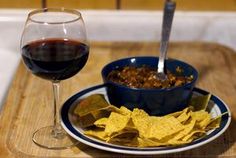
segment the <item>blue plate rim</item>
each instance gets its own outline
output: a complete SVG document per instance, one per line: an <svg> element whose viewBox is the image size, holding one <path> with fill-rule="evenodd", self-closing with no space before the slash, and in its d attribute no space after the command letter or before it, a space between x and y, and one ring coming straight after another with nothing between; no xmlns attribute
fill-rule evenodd
<svg viewBox="0 0 236 158"><path fill-rule="evenodd" d="M161 154L172 153L179 152L192 149L200 146L210 142L220 136L228 127L231 121L231 114L230 110L226 104L218 97L212 94L210 100L214 101L215 105L217 105L220 110L221 114L225 113L226 112L228 114L223 115L221 123L219 128L216 129L208 135L204 137L193 142L183 145L178 146L162 147L140 148L139 148L120 146L94 140L87 137L82 134L75 129L69 120L68 114L70 109L70 108L77 99L82 96L88 93L99 89L104 88L108 85L104 84L100 84L102 85L97 85L83 90L75 94L68 99L66 101L62 106L60 111L61 117L61 124L65 131L71 136L75 139L83 143L98 149L119 153L142 155ZM194 87L193 91L199 93L203 95L209 94L210 93L202 89Z"/></svg>

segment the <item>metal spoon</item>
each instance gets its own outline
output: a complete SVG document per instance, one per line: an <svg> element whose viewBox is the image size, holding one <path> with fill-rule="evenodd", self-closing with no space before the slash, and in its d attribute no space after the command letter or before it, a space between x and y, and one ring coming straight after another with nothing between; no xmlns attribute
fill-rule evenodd
<svg viewBox="0 0 236 158"><path fill-rule="evenodd" d="M165 61L167 54L169 39L174 14L176 6L176 3L170 0L166 0L164 8L164 13L163 17L162 30L161 38L160 49L160 54L158 63L157 76L159 79L163 81L167 79L166 74Z"/></svg>

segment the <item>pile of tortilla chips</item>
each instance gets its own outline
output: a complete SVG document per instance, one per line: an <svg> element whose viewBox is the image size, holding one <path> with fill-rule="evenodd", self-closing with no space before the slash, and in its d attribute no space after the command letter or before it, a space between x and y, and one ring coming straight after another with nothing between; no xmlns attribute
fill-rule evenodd
<svg viewBox="0 0 236 158"><path fill-rule="evenodd" d="M86 112L81 112L81 107L80 105L74 110L75 114L79 116L80 124L84 127L86 127L85 134L92 137L102 140L106 142L120 145L136 147L153 147L162 146L179 145L189 143L196 139L201 137L205 135L207 131L219 127L221 119L221 116L215 118L211 118L211 116L206 110L207 105L211 95L197 97L192 99L189 107L177 112L160 117L154 116L149 116L146 112L142 110L137 108L132 111L123 106L119 108L116 107L104 102L105 100L103 96L99 94L95 94L83 100L82 105L85 101L87 105L83 106L90 106L90 108L87 108ZM103 106L95 104L103 102ZM83 120L87 120L84 123Z"/></svg>

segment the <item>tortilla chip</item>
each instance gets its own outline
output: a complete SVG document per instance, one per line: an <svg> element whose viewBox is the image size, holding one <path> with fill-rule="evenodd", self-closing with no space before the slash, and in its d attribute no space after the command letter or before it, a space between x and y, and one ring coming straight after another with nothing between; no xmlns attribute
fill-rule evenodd
<svg viewBox="0 0 236 158"><path fill-rule="evenodd" d="M112 112L109 117L106 124L105 132L108 136L112 136L114 134L118 133L124 129L127 125L130 119L130 117L126 116L113 112Z"/></svg>
<svg viewBox="0 0 236 158"><path fill-rule="evenodd" d="M185 126L184 124L184 129L177 134L177 135L173 137L173 140L178 140L182 139L182 138L190 133L191 133L191 132L194 128L196 121L195 119L192 119L188 121L189 123L188 122Z"/></svg>
<svg viewBox="0 0 236 158"><path fill-rule="evenodd" d="M99 119L103 117L107 117L110 115L110 111L112 110L109 110L111 105L109 105L102 94L94 94L80 101L74 110L74 115L75 113L78 117L78 121L81 127L84 128L91 126L93 126L94 122Z"/></svg>
<svg viewBox="0 0 236 158"><path fill-rule="evenodd" d="M107 117L109 116L111 112L109 108L110 107L106 107L106 108L94 111L92 111L86 115L79 117L78 119L81 127L85 128L91 126L93 126L95 121L101 118Z"/></svg>
<svg viewBox="0 0 236 158"><path fill-rule="evenodd" d="M208 130L218 128L220 127L221 119L222 119L222 115L220 116L219 116L215 118L211 119L206 128Z"/></svg>
<svg viewBox="0 0 236 158"><path fill-rule="evenodd" d="M191 140L185 140L187 141L181 140L170 139L168 142L168 145L179 145L186 144L191 142Z"/></svg>
<svg viewBox="0 0 236 158"><path fill-rule="evenodd" d="M201 129L205 129L206 127L209 123L211 119L211 117L209 113L203 110L201 110L199 111L193 112L191 113L191 117L196 120L196 127Z"/></svg>
<svg viewBox="0 0 236 158"><path fill-rule="evenodd" d="M208 104L211 97L211 94L206 95L200 96L199 96L191 98L189 105L193 107L194 109L194 111L205 110L206 110Z"/></svg>
<svg viewBox="0 0 236 158"><path fill-rule="evenodd" d="M164 117L158 121L150 121L149 126L146 130L144 137L149 138L153 138L159 140L160 140L166 137L174 134L184 129L184 127L175 117L169 116L171 117ZM148 128L148 132L147 130Z"/></svg>
<svg viewBox="0 0 236 158"><path fill-rule="evenodd" d="M125 115L130 116L132 112L127 108L123 106L121 106L119 110L119 113Z"/></svg>
<svg viewBox="0 0 236 158"><path fill-rule="evenodd" d="M106 117L102 118L94 122L94 125L101 128L105 128L108 121L108 118L104 118Z"/></svg>
<svg viewBox="0 0 236 158"><path fill-rule="evenodd" d="M179 111L165 115L166 116L172 116L176 118L183 113L182 111Z"/></svg>
<svg viewBox="0 0 236 158"><path fill-rule="evenodd" d="M90 130L84 131L85 136L86 135L91 136L95 138L97 138L104 141L107 141L109 138L105 132L103 131L105 130L99 129L93 129L95 130Z"/></svg>
<svg viewBox="0 0 236 158"><path fill-rule="evenodd" d="M84 116L92 112L92 111L96 111L103 108L108 107L109 105L105 98L104 99L104 95L100 94L94 94L89 96L85 99L81 100L76 108L75 107L74 113L81 117L82 116Z"/></svg>
<svg viewBox="0 0 236 158"><path fill-rule="evenodd" d="M111 143L119 145L133 146L137 146L138 144L137 139L138 135L138 131L133 129L134 130L123 130L109 138L107 141L109 143Z"/></svg>
<svg viewBox="0 0 236 158"><path fill-rule="evenodd" d="M192 131L187 135L182 138L183 141L186 141L191 140L191 141L197 138L198 138L206 133L204 130L194 130Z"/></svg>
<svg viewBox="0 0 236 158"><path fill-rule="evenodd" d="M78 120L77 118L79 125L83 128L87 128L85 127L93 126L93 125L96 120L92 114L88 114L88 115L80 117L78 117Z"/></svg>
<svg viewBox="0 0 236 158"><path fill-rule="evenodd" d="M189 114L190 109L189 108L185 108L182 112L177 118L178 121L182 123L186 122L190 117L190 112Z"/></svg>
<svg viewBox="0 0 236 158"><path fill-rule="evenodd" d="M138 147L155 147L167 145L167 143L165 142L157 141L151 140L153 139L144 138L140 138L138 137L137 141L138 139Z"/></svg>
<svg viewBox="0 0 236 158"><path fill-rule="evenodd" d="M137 129L139 131L139 135L142 137L144 137L147 131L148 127L148 121L149 117L147 113L145 111L135 108L132 113L131 116L132 121L134 125Z"/></svg>
<svg viewBox="0 0 236 158"><path fill-rule="evenodd" d="M210 114L206 111L206 107L210 98L210 95L204 96L196 97L191 100L191 105L183 110L174 113L159 117L155 116L150 116L143 110L136 108L132 111L123 106L119 108L111 105L102 106L98 106L100 109L94 109L90 108L88 113L83 112L84 115L80 117L84 124L91 126L93 125L92 129L84 132L87 135L113 144L122 145L133 147L144 147L165 146L180 145L192 142L193 141L204 136L206 132L212 129L218 128L220 125L222 115L212 119ZM96 96L95 100L100 102L101 98ZM86 100L83 104L85 103L87 104Z"/></svg>

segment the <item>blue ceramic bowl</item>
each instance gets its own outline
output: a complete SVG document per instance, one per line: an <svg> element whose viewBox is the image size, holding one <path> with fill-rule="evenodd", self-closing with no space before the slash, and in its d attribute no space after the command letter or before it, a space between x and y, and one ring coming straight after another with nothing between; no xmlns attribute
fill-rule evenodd
<svg viewBox="0 0 236 158"><path fill-rule="evenodd" d="M174 59L170 59L166 60L167 69L174 73L177 67L180 66L183 70L183 75L188 76L193 75L193 81L182 86L175 87L163 89L154 89L134 88L130 88L126 86L118 84L108 80L107 77L112 70L126 66L130 66L141 67L142 65L146 65L150 67L157 68L158 58L149 56L145 56L143 57L134 57L126 58L114 61L106 65L102 70L102 75L104 83L108 86L106 88L109 101L112 105L119 107L123 105L130 109L137 108L143 109L150 115L155 115L159 116L167 114L181 110L187 107L189 101L192 95L192 91L198 77L198 73L196 69L190 65L184 62Z"/></svg>

